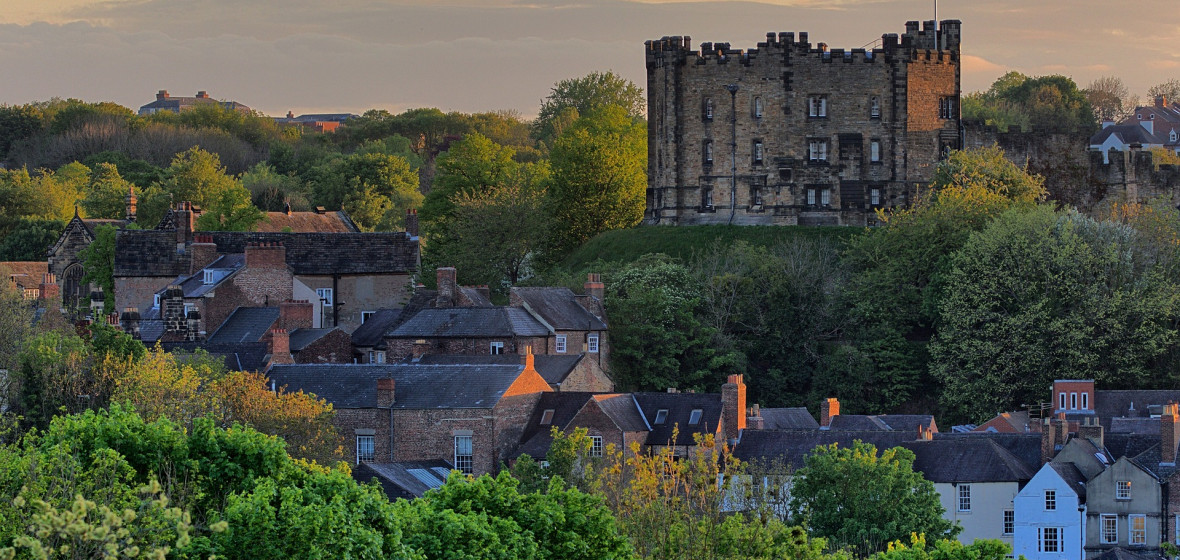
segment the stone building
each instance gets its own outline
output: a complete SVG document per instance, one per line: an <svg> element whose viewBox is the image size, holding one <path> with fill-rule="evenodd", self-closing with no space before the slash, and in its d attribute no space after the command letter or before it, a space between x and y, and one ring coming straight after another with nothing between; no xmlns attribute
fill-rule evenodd
<svg viewBox="0 0 1180 560"><path fill-rule="evenodd" d="M771 33L753 50L732 49L728 43L703 43L694 51L689 37L668 37L646 42L649 183L645 222L672 225L711 224L858 225L872 223L875 209L907 206L919 186L930 181L935 163L949 150L961 147L960 109L960 21L946 19L936 26L934 21L906 23L905 34L884 34L876 48L830 49L825 43L810 43L806 33Z"/></svg>

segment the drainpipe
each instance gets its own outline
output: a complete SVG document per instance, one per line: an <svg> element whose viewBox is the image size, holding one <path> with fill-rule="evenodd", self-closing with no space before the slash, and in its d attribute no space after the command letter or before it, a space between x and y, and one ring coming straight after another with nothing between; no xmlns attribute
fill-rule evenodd
<svg viewBox="0 0 1180 560"><path fill-rule="evenodd" d="M738 85L735 83L724 86L731 94L731 128L732 132L731 141L731 213L728 224L732 226L736 211L736 106L736 94L739 89Z"/></svg>

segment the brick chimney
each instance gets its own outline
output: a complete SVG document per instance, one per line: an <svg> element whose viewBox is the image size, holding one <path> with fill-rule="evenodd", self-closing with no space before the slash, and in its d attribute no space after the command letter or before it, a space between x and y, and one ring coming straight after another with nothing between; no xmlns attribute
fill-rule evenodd
<svg viewBox="0 0 1180 560"><path fill-rule="evenodd" d="M587 280L584 285L584 293L595 298L601 302L604 300L605 287L601 279L601 275L597 273L589 273L587 276Z"/></svg>
<svg viewBox="0 0 1180 560"><path fill-rule="evenodd" d="M391 378L381 378L377 380L377 408L389 408L396 402L395 397L395 380Z"/></svg>
<svg viewBox="0 0 1180 560"><path fill-rule="evenodd" d="M190 258L190 274L193 274L201 270L213 262L218 259L217 247L214 243L211 235L205 234L197 234L193 236L193 243L189 246Z"/></svg>
<svg viewBox="0 0 1180 560"><path fill-rule="evenodd" d="M286 300L279 304L280 315L278 321L278 327L290 331L301 328L312 328L314 307L309 300Z"/></svg>
<svg viewBox="0 0 1180 560"><path fill-rule="evenodd" d="M164 322L164 327L166 332L174 333L184 331L187 327L184 306L184 296L183 289L178 285L171 285L166 288L160 302L161 316Z"/></svg>
<svg viewBox="0 0 1180 560"><path fill-rule="evenodd" d="M135 222L137 210L137 198L134 192L134 184L129 187L128 195L125 198L125 220L128 222Z"/></svg>
<svg viewBox="0 0 1180 560"><path fill-rule="evenodd" d="M122 330L136 339L140 339L140 331L139 327L140 315L137 307L126 307L120 317L119 322Z"/></svg>
<svg viewBox="0 0 1180 560"><path fill-rule="evenodd" d="M405 220L405 230L407 234L413 237L419 237L419 219L416 209L411 208L407 210L407 214Z"/></svg>
<svg viewBox="0 0 1180 560"><path fill-rule="evenodd" d="M761 415L759 404L755 404L747 410L747 429L764 429L765 424L764 419Z"/></svg>
<svg viewBox="0 0 1180 560"><path fill-rule="evenodd" d="M177 253L185 253L187 246L192 242L195 220L194 212L191 202L183 201L179 203L174 211L177 237Z"/></svg>
<svg viewBox="0 0 1180 560"><path fill-rule="evenodd" d="M1068 422L1065 418L1065 413L1058 413L1058 415L1051 419L1047 418L1043 420L1044 424L1042 431L1041 442L1041 453L1042 463L1046 463L1052 460L1055 456L1060 448L1065 445L1068 440Z"/></svg>
<svg viewBox="0 0 1180 560"><path fill-rule="evenodd" d="M934 430L932 428L922 425L918 425L918 441L932 441L933 437Z"/></svg>
<svg viewBox="0 0 1180 560"><path fill-rule="evenodd" d="M207 99L209 98L209 94L205 90L197 91L196 98L201 99Z"/></svg>
<svg viewBox="0 0 1180 560"><path fill-rule="evenodd" d="M289 332L285 329L277 328L270 331L270 338L269 345L270 355L269 364L291 364L295 363L290 350Z"/></svg>
<svg viewBox="0 0 1180 560"><path fill-rule="evenodd" d="M260 243L252 243L248 244L245 250L245 265L248 268L267 269L286 268L285 258L286 254L285 248L281 243L273 242L264 242Z"/></svg>
<svg viewBox="0 0 1180 560"><path fill-rule="evenodd" d="M1169 403L1164 406L1161 416L1160 427L1161 446L1160 457L1161 463L1174 465L1176 463L1177 447L1180 437L1178 410L1178 405L1175 403Z"/></svg>
<svg viewBox="0 0 1180 560"><path fill-rule="evenodd" d="M840 414L840 404L837 398L828 398L821 403L820 414L820 423L821 429L825 429L829 428L833 418Z"/></svg>
<svg viewBox="0 0 1180 560"><path fill-rule="evenodd" d="M742 375L733 374L728 376L727 381L722 387L721 391L722 403L722 420L724 425L725 437L731 448L737 444L742 431L747 427L746 408L746 389Z"/></svg>
<svg viewBox="0 0 1180 560"><path fill-rule="evenodd" d="M1160 95L1155 97L1154 102L1156 108L1163 109L1168 106L1168 101L1166 95Z"/></svg>
<svg viewBox="0 0 1180 560"><path fill-rule="evenodd" d="M525 352L522 356L522 363L525 368L525 372L530 370L535 371L535 361L531 346L525 346Z"/></svg>
<svg viewBox="0 0 1180 560"><path fill-rule="evenodd" d="M436 269L437 287L437 295L435 306L440 308L447 307L454 307L458 290L457 279L457 270L453 267L440 267Z"/></svg>
<svg viewBox="0 0 1180 560"><path fill-rule="evenodd" d="M1104 429L1097 417L1088 417L1082 419L1082 424L1078 427L1077 436L1091 441L1094 445L1100 449L1104 448Z"/></svg>
<svg viewBox="0 0 1180 560"><path fill-rule="evenodd" d="M39 286L39 299L46 300L55 299L60 297L60 288L56 281L56 276L52 273L45 273Z"/></svg>
<svg viewBox="0 0 1180 560"><path fill-rule="evenodd" d="M166 99L170 97L169 92L166 90L159 90L157 94L156 95L156 100L162 100Z"/></svg>

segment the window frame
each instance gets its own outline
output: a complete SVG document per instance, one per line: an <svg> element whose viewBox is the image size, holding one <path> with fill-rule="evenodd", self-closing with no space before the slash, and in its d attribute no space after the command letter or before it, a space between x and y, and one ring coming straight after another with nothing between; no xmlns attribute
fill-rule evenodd
<svg viewBox="0 0 1180 560"><path fill-rule="evenodd" d="M817 94L808 96L808 118L828 118L828 112L827 95Z"/></svg>
<svg viewBox="0 0 1180 560"><path fill-rule="evenodd" d="M831 207L831 188L821 188L820 191L820 206L825 207Z"/></svg>
<svg viewBox="0 0 1180 560"><path fill-rule="evenodd" d="M316 288L315 291L321 303L324 307L330 307L334 306L334 288Z"/></svg>
<svg viewBox="0 0 1180 560"><path fill-rule="evenodd" d="M881 115L880 104L880 100L879 96L870 96L870 119L880 119Z"/></svg>
<svg viewBox="0 0 1180 560"><path fill-rule="evenodd" d="M467 434L453 435L454 443L454 462L455 470L458 470L464 474L473 474L473 436ZM467 451L462 454L461 451Z"/></svg>
<svg viewBox="0 0 1180 560"><path fill-rule="evenodd" d="M376 314L376 311L361 311L361 324L364 324L366 322Z"/></svg>
<svg viewBox="0 0 1180 560"><path fill-rule="evenodd" d="M753 100L753 116L756 120L762 118L764 113L764 109L763 100L761 96L755 96Z"/></svg>
<svg viewBox="0 0 1180 560"><path fill-rule="evenodd" d="M880 140L876 139L872 139L870 142L870 163L881 163L881 144Z"/></svg>
<svg viewBox="0 0 1180 560"><path fill-rule="evenodd" d="M1132 485L1130 480L1116 480L1116 494L1115 496L1116 500L1127 501L1132 499L1131 490L1132 492Z"/></svg>
<svg viewBox="0 0 1180 560"><path fill-rule="evenodd" d="M701 209L710 209L714 207L713 200L713 186L710 184L706 184L701 187Z"/></svg>
<svg viewBox="0 0 1180 560"><path fill-rule="evenodd" d="M816 202L818 198L817 194L818 188L807 188L806 191L806 197L805 202L807 206L816 206Z"/></svg>
<svg viewBox="0 0 1180 560"><path fill-rule="evenodd" d="M1003 509L1002 526L1002 535L1006 536L1010 536L1014 534L1014 526L1015 524L1014 509Z"/></svg>
<svg viewBox="0 0 1180 560"><path fill-rule="evenodd" d="M1118 544L1118 516L1114 514L1103 514L1100 517L1099 533L1100 544Z"/></svg>
<svg viewBox="0 0 1180 560"><path fill-rule="evenodd" d="M1063 528L1059 527L1038 527L1038 552L1049 553L1059 553L1063 552ZM1052 543L1052 551L1047 545ZM1052 537L1049 537L1050 531L1052 531Z"/></svg>
<svg viewBox="0 0 1180 560"><path fill-rule="evenodd" d="M386 363L386 353L383 351L374 350L370 350L368 354L369 356L369 364L382 364Z"/></svg>
<svg viewBox="0 0 1180 560"><path fill-rule="evenodd" d="M881 188L870 188L870 206L880 206L880 194Z"/></svg>
<svg viewBox="0 0 1180 560"><path fill-rule="evenodd" d="M702 154L702 159L703 165L711 166L714 162L713 142L710 138L703 141Z"/></svg>
<svg viewBox="0 0 1180 560"><path fill-rule="evenodd" d="M828 162L828 143L827 139L814 138L808 140L809 157L808 162L814 164L821 162Z"/></svg>
<svg viewBox="0 0 1180 560"><path fill-rule="evenodd" d="M1070 410L1077 410L1078 401L1078 397L1077 392L1070 392L1070 400L1069 398L1070 406Z"/></svg>
<svg viewBox="0 0 1180 560"><path fill-rule="evenodd" d="M600 348L599 347L599 335L596 333L589 333L587 336L587 353L598 353Z"/></svg>
<svg viewBox="0 0 1180 560"><path fill-rule="evenodd" d="M356 464L359 465L363 463L372 462L375 460L375 435L356 435Z"/></svg>
<svg viewBox="0 0 1180 560"><path fill-rule="evenodd" d="M667 418L669 411L668 409L658 409L655 417L653 421L653 425L662 425L666 423Z"/></svg>
<svg viewBox="0 0 1180 560"><path fill-rule="evenodd" d="M567 339L566 335L555 335L555 353L567 353Z"/></svg>
<svg viewBox="0 0 1180 560"><path fill-rule="evenodd" d="M1089 410L1089 393L1085 391L1080 393L1081 407L1082 410Z"/></svg>
<svg viewBox="0 0 1180 560"><path fill-rule="evenodd" d="M203 270L202 285L210 285L215 283L215 275L214 271L209 269Z"/></svg>
<svg viewBox="0 0 1180 560"><path fill-rule="evenodd" d="M552 420L556 409L545 409L542 413L539 424L543 426L547 426L552 424Z"/></svg>
<svg viewBox="0 0 1180 560"><path fill-rule="evenodd" d="M942 96L939 100L939 118L945 120L951 120L955 118L955 98L952 96Z"/></svg>
<svg viewBox="0 0 1180 560"><path fill-rule="evenodd" d="M708 121L713 121L715 113L715 109L713 101L711 97L705 97L703 101L702 116L703 120Z"/></svg>
<svg viewBox="0 0 1180 560"><path fill-rule="evenodd" d="M601 435L590 435L591 447L589 453L589 457L603 457L603 439Z"/></svg>
<svg viewBox="0 0 1180 560"><path fill-rule="evenodd" d="M959 484L957 494L957 511L968 513L972 511L971 496L971 484Z"/></svg>
<svg viewBox="0 0 1180 560"><path fill-rule="evenodd" d="M703 415L703 409L692 409L690 413L690 417L687 425L693 426L698 425L702 419Z"/></svg>
<svg viewBox="0 0 1180 560"><path fill-rule="evenodd" d="M1059 392L1059 403L1058 410L1065 410L1066 408L1067 399L1066 392L1062 391L1063 392Z"/></svg>
<svg viewBox="0 0 1180 560"><path fill-rule="evenodd" d="M754 165L762 165L764 161L764 145L762 140L754 140L752 147L752 161Z"/></svg>
<svg viewBox="0 0 1180 560"><path fill-rule="evenodd" d="M491 341L489 350L491 355L504 355L504 348L505 344L501 341Z"/></svg>
<svg viewBox="0 0 1180 560"><path fill-rule="evenodd" d="M1056 489L1044 489L1044 511L1056 511L1057 507Z"/></svg>
<svg viewBox="0 0 1180 560"><path fill-rule="evenodd" d="M1147 543L1147 523L1145 514L1130 514L1127 516L1128 520L1128 546L1145 546ZM1136 528L1137 523L1140 527Z"/></svg>

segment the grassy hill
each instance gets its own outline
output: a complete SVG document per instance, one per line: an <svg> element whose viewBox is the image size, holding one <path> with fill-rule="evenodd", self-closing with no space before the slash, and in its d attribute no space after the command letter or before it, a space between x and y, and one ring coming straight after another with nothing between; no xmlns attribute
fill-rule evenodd
<svg viewBox="0 0 1180 560"><path fill-rule="evenodd" d="M849 238L863 233L866 228L852 227L771 226L745 226L706 225L702 226L641 226L629 229L608 231L592 239L564 260L559 267L572 272L582 272L592 263L599 261L628 263L646 254L663 253L686 261L691 259L694 253L707 247L717 240L727 243L743 240L753 245L768 246L798 238L827 239L843 244Z"/></svg>

